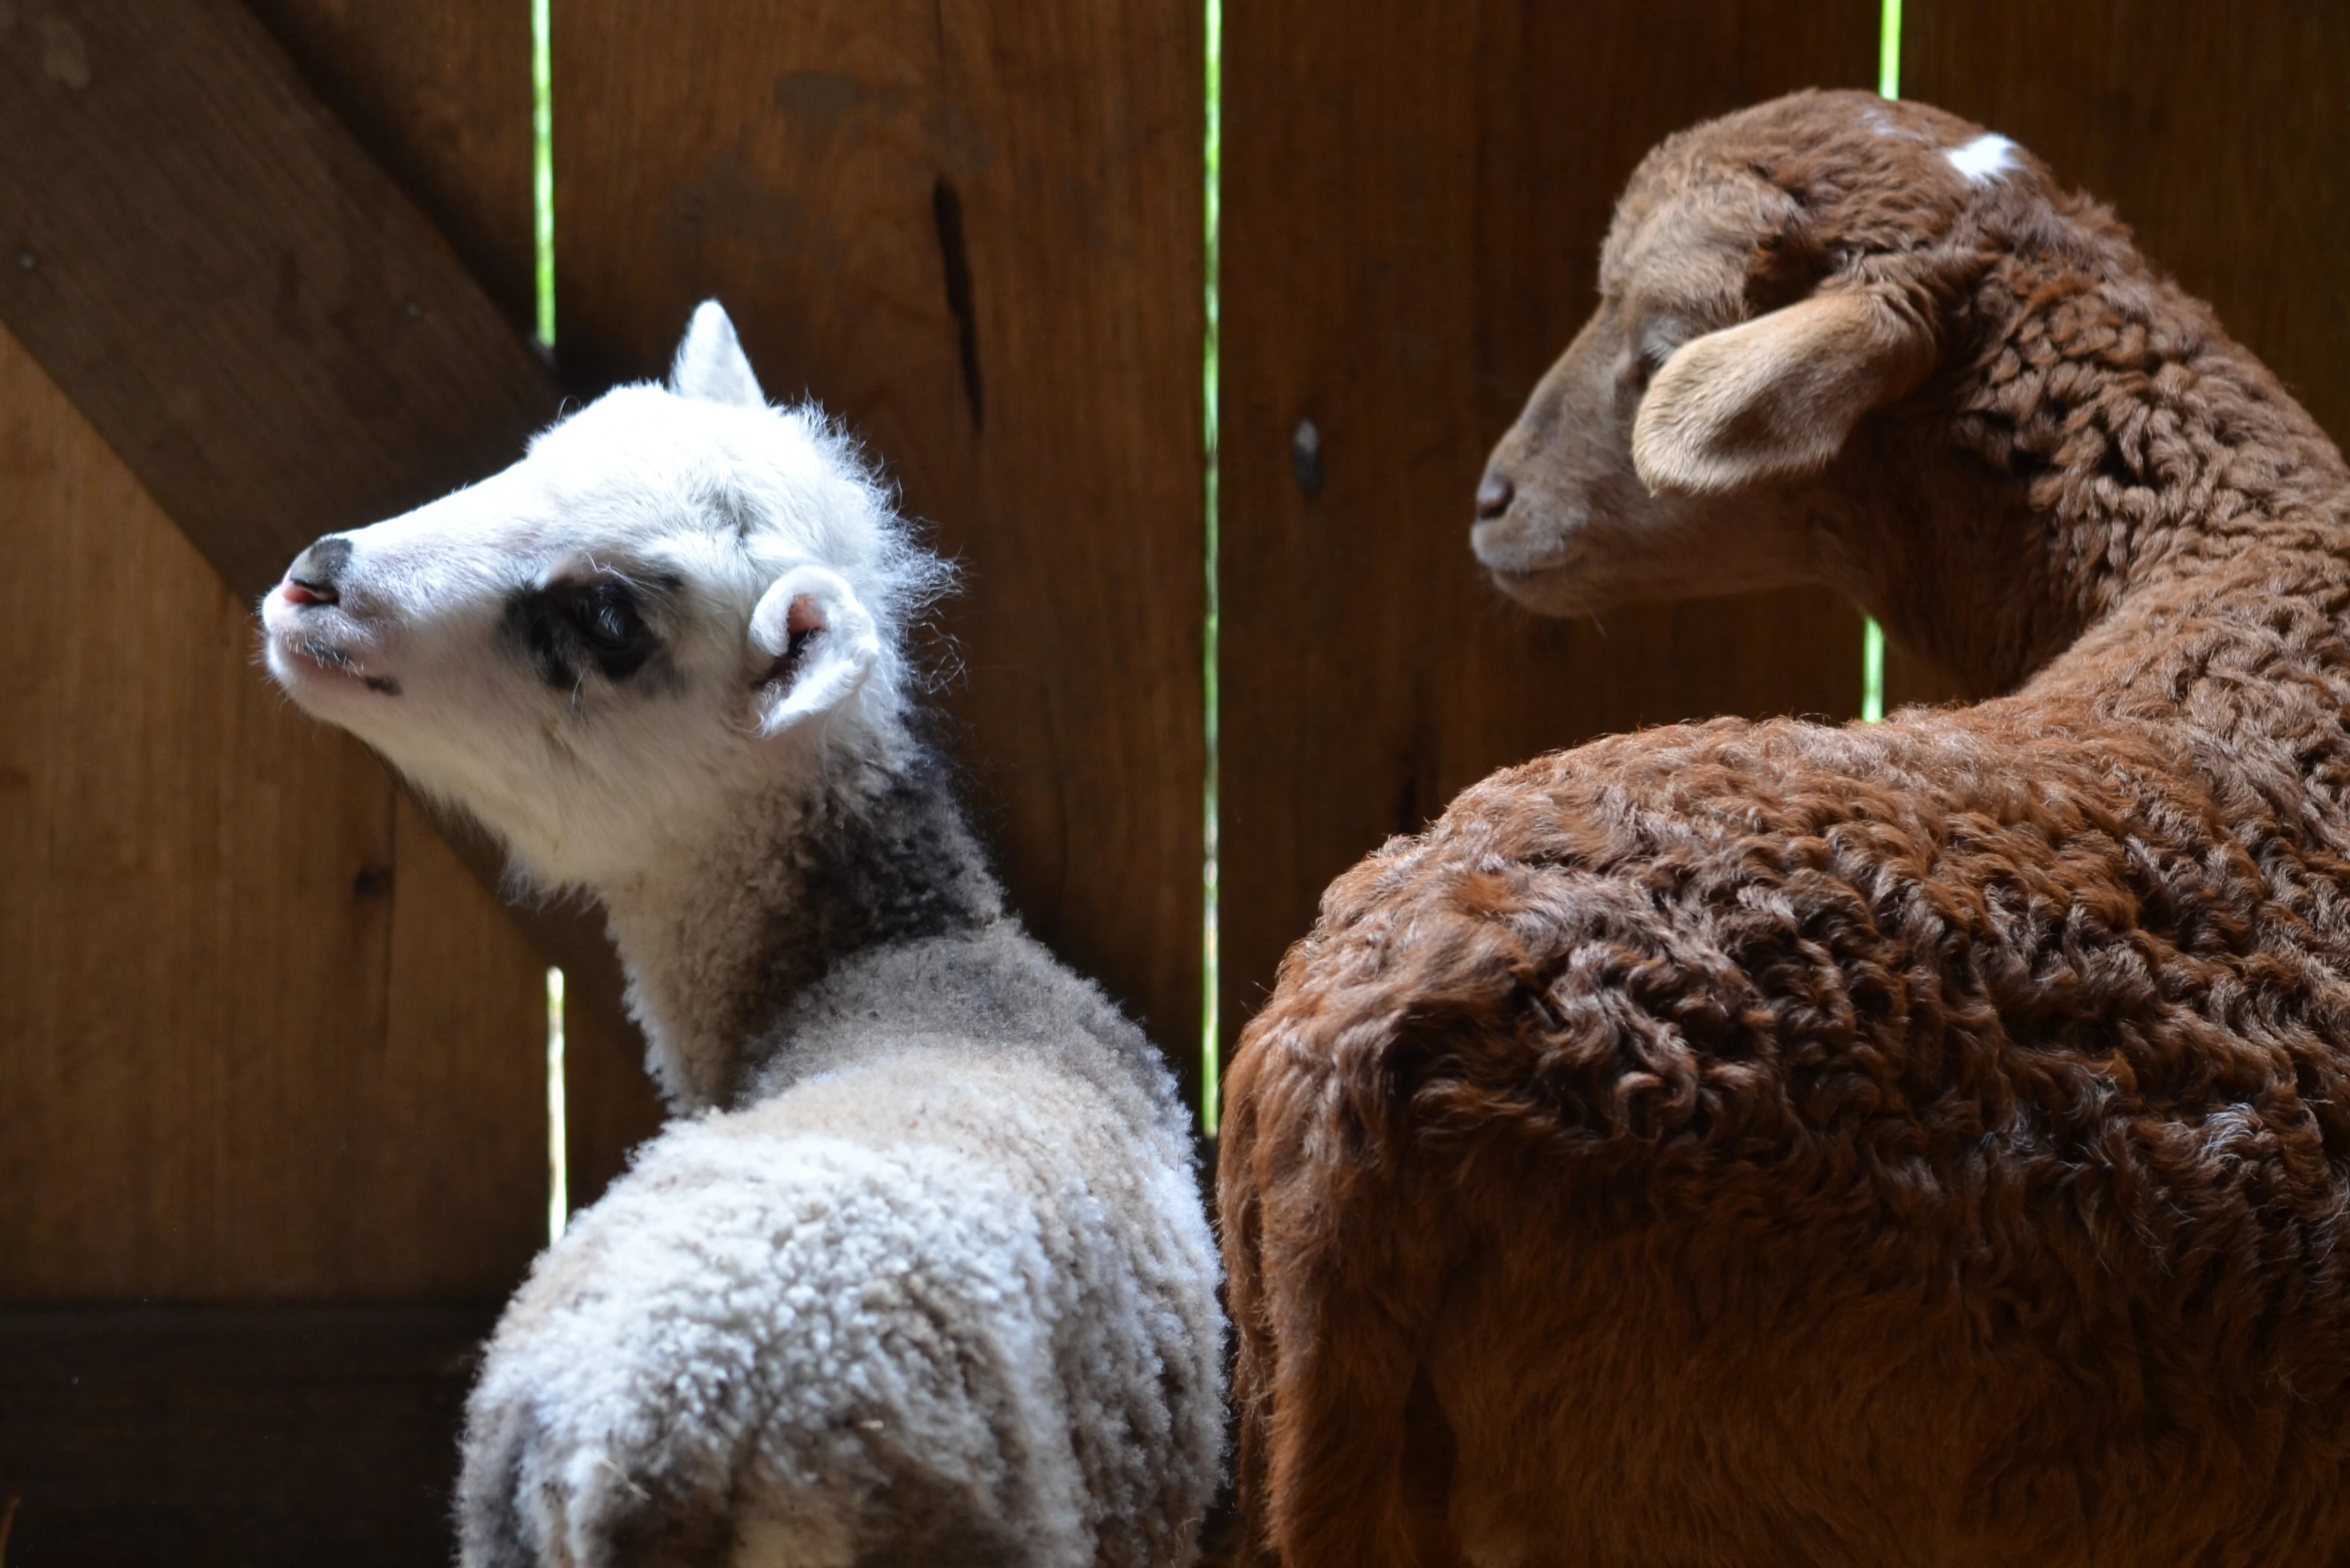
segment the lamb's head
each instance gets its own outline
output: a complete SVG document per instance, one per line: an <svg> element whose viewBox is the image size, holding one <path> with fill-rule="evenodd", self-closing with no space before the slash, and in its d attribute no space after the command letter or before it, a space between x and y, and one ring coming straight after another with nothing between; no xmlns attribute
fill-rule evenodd
<svg viewBox="0 0 2350 1568"><path fill-rule="evenodd" d="M1804 92L1704 124L1662 142L1632 176L1602 251L1599 306L1494 451L1479 492L1471 547L1504 591L1535 609L1559 615L1801 582L1830 582L1871 601L1883 596L1862 513L1882 513L1884 473L1926 483L1896 410L1928 396L1939 370L1967 358L1953 325L1992 256L2022 227L2063 244L2064 220L2044 167L2002 137L1933 109L1857 92Z"/></svg>
<svg viewBox="0 0 2350 1568"><path fill-rule="evenodd" d="M505 840L521 868L542 882L604 887L629 878L756 794L814 780L844 748L889 744L903 729L905 623L940 586L945 568L917 546L847 441L813 410L768 407L725 315L713 301L695 313L668 383L621 386L541 433L512 468L415 512L313 543L263 602L267 666L300 706L368 741L426 792L470 812Z"/></svg>

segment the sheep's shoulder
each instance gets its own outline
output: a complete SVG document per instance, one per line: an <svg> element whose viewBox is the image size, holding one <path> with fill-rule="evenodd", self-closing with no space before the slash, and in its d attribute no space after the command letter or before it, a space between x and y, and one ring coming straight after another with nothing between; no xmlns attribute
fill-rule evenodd
<svg viewBox="0 0 2350 1568"><path fill-rule="evenodd" d="M1863 730L1728 721L1623 736L1508 770L1465 794L1426 835L1393 842L1332 887L1315 933L1289 955L1276 993L1250 1028L1237 1080L1261 1137L1355 1152L1365 1168L1438 1166L1460 1190L1523 1201L1512 1171L1554 1169L1560 1223L1708 1214L1727 1224L1828 1208L1892 1272L2007 1265L2035 1229L1998 1223L2026 1191L2062 1213L2096 1266L2147 1266L2185 1226L2251 1261L2294 1224L2342 1229L2326 1150L2350 1145L2336 1037L2350 1011L2344 921L2325 913L2324 878L2229 813L2184 760L2092 718L1992 705Z"/></svg>

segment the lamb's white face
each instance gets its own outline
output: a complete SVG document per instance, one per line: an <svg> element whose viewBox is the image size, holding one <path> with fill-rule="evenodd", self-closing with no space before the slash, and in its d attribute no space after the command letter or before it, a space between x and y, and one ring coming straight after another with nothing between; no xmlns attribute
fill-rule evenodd
<svg viewBox="0 0 2350 1568"><path fill-rule="evenodd" d="M314 543L262 604L269 670L303 708L373 744L428 793L463 805L504 836L530 872L547 880L606 885L640 872L653 857L783 774L820 765L822 749L893 711L900 678L889 615L931 563L908 549L890 508L854 454L811 410L768 409L723 314L712 302L697 312L669 386L623 386L540 435L523 462L482 483L400 517Z"/></svg>

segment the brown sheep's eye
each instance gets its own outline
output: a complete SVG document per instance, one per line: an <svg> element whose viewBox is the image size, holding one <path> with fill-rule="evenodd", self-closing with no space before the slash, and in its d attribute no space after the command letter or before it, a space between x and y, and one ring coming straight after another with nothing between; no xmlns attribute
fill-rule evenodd
<svg viewBox="0 0 2350 1568"><path fill-rule="evenodd" d="M1669 336L1651 330L1641 334L1626 373L1627 382L1636 394L1644 392L1679 344Z"/></svg>

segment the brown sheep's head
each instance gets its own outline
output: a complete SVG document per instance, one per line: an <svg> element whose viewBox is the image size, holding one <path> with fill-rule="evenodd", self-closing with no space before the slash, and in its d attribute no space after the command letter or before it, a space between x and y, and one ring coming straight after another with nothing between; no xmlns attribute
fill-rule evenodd
<svg viewBox="0 0 2350 1568"><path fill-rule="evenodd" d="M1977 209L1992 197L2011 204L2045 189L2045 171L2009 141L1936 109L1856 92L1804 92L1708 123L1668 140L1644 160L1620 202L1602 254L1599 306L1494 451L1480 490L1471 546L1505 592L1540 612L1574 616L1620 605L1822 581L1877 597L1853 533L1871 464L1863 427L1924 385L1941 359L1944 308L1981 268Z"/></svg>

